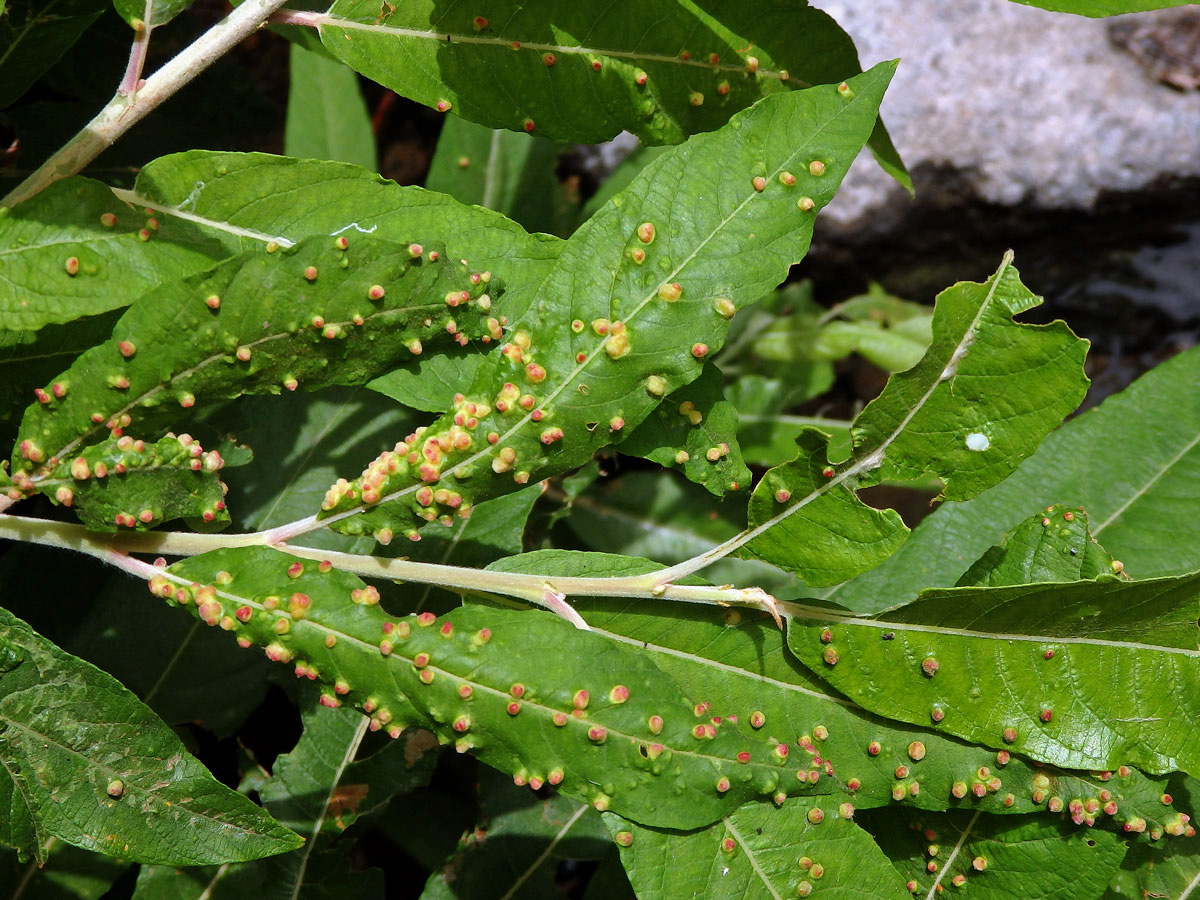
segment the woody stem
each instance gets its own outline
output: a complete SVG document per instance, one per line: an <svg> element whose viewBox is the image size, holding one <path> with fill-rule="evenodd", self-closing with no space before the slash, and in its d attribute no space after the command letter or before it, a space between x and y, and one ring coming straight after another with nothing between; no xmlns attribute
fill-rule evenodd
<svg viewBox="0 0 1200 900"><path fill-rule="evenodd" d="M284 4L285 0L247 0L163 66L128 96L119 91L88 124L2 200L0 206L11 207L31 197L58 180L78 172L145 116L264 23L269 16Z"/></svg>

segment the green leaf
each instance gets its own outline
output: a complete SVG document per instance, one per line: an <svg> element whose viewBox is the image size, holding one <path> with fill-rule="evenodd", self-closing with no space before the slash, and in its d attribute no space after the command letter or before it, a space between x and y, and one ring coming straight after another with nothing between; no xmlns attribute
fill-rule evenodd
<svg viewBox="0 0 1200 900"><path fill-rule="evenodd" d="M0 4L0 109L7 107L22 96L79 38L83 33L102 13L107 5L106 0L13 0Z"/></svg>
<svg viewBox="0 0 1200 900"><path fill-rule="evenodd" d="M142 295L207 268L233 251L227 235L198 228L194 223L146 213L118 200L105 184L78 176L56 182L16 208L0 208L6 242L0 249L0 330L35 330L47 324L61 323L127 306Z"/></svg>
<svg viewBox="0 0 1200 900"><path fill-rule="evenodd" d="M37 860L20 860L15 852L0 852L0 895L16 900L22 897L36 898L40 900L99 900L129 867L131 863L85 851L51 837L46 843L47 862L39 867Z"/></svg>
<svg viewBox="0 0 1200 900"><path fill-rule="evenodd" d="M191 435L165 437L151 444L125 435L82 448L76 456L61 461L36 482L36 490L62 505L73 508L82 522L94 531L117 532L122 526L146 530L177 518L196 517L206 522L227 523L230 518L225 508L222 484L216 474L225 463L217 450L206 451Z"/></svg>
<svg viewBox="0 0 1200 900"><path fill-rule="evenodd" d="M451 258L468 257L473 270L503 272L510 286L506 314L511 318L524 313L564 243L548 235L527 235L521 227L498 213L462 204L445 195L415 187L402 187L360 167L252 153L245 154L196 150L159 158L140 172L134 193L153 205L160 216L181 217L203 223L207 228L240 238L244 247L274 241L285 246L309 235L354 236L367 234L388 240L425 243L450 241Z"/></svg>
<svg viewBox="0 0 1200 900"><path fill-rule="evenodd" d="M1160 365L1124 391L1063 425L1010 477L978 498L962 503L946 503L925 519L895 556L877 570L855 579L832 593L841 604L871 612L910 597L925 586L952 586L969 565L1039 505L1058 503L1089 510L1093 534L1138 578L1179 575L1200 569L1200 408L1193 401L1192 386L1200 380L1200 349L1192 349Z"/></svg>
<svg viewBox="0 0 1200 900"><path fill-rule="evenodd" d="M448 260L444 251L359 236L344 249L330 238L309 238L289 249L248 250L209 271L161 289L153 304L138 304L120 319L109 342L88 351L55 383L68 389L61 397L48 385L48 403L31 406L24 419L13 467L34 471L35 481L47 476L46 468L33 468L49 459L65 459L107 427L142 428L143 410L164 406L190 408L192 404L258 393L364 382L387 370L394 360L422 353L424 342L438 340L500 337L500 325L490 316L491 296L501 292L498 282L471 284L466 267ZM451 291L456 308L448 306Z"/></svg>
<svg viewBox="0 0 1200 900"><path fill-rule="evenodd" d="M789 647L803 663L849 697L878 713L914 723L927 721L931 705L940 704L946 711L941 730L985 745L1022 752L1035 759L1071 768L1112 769L1129 763L1151 772L1200 771L1200 756L1190 726L1200 707L1197 637L1198 576L1132 582L1108 581L929 590L912 603L866 619L808 607L788 628Z"/></svg>
<svg viewBox="0 0 1200 900"><path fill-rule="evenodd" d="M794 363L799 361L838 360L856 352L886 371L895 372L904 371L917 363L929 347L932 309L891 296L874 283L867 292L840 303L827 311L809 301L789 316L774 321L760 332L753 341L753 352L765 360Z"/></svg>
<svg viewBox="0 0 1200 900"><path fill-rule="evenodd" d="M1190 0L1014 0L1020 3L1058 12L1070 13L1092 17L1102 17L1188 5Z"/></svg>
<svg viewBox="0 0 1200 900"><path fill-rule="evenodd" d="M289 66L290 78L284 146L287 156L341 161L361 166L369 170L376 169L375 140L369 115L354 72L338 62L294 44L290 48Z"/></svg>
<svg viewBox="0 0 1200 900"><path fill-rule="evenodd" d="M772 288L807 249L815 210L827 201L870 128L894 64L882 64L854 80L849 97L830 86L776 96L738 115L721 131L698 136L655 161L636 181L572 236L529 314L516 317L509 311L508 345L492 357L452 413L432 424L420 441L430 465L420 477L431 480L455 472L454 491L465 505L577 466L649 415L665 395L698 377L701 357L720 346L729 314ZM377 491L385 502L365 512L356 499L347 496L321 512L325 522L349 534L411 529L412 494L425 486L407 473L385 480ZM489 434L486 447L432 451L454 440L455 417L477 419L476 434ZM692 197L687 186L707 172L727 189ZM799 173L791 185L778 180L793 168Z"/></svg>
<svg viewBox="0 0 1200 900"><path fill-rule="evenodd" d="M724 399L722 374L713 364L707 363L698 378L673 393L621 443L621 452L644 457L669 468L679 468L690 481L703 485L716 497L746 487L751 483L751 473L742 458L736 435L738 416L736 408Z"/></svg>
<svg viewBox="0 0 1200 900"><path fill-rule="evenodd" d="M530 131L560 141L600 142L628 129L647 143L679 143L689 135L719 128L734 114L763 97L795 87L836 83L861 72L851 39L826 14L805 5L779 3L742 10L725 4L714 14L674 0L626 0L618 4L536 4L515 10L504 4L485 2L447 12L431 1L382 6L370 0L337 0L327 14L312 17L328 50L370 78L418 102L494 128ZM875 140L890 172L912 188L883 130Z"/></svg>
<svg viewBox="0 0 1200 900"><path fill-rule="evenodd" d="M952 708L940 704L927 706L921 727L877 716L851 702L799 665L787 650L782 634L768 617L739 608L682 616L677 604L631 600L577 598L574 604L594 631L643 650L689 696L709 705L709 713L722 719L751 724L751 730L804 750L822 782L830 777L837 787L828 800L864 809L893 805L929 810L972 809L993 813L1021 813L1045 810L1051 797L1076 799L1099 811L1111 802L1120 813L1092 816L1098 826L1122 831L1125 822L1142 821L1148 838L1180 822L1179 808L1162 802L1163 793L1173 793L1167 779L1150 777L1125 766L1117 774L1068 772L1039 765L1007 751L994 752L935 730ZM505 562L505 570L536 571L551 579L558 575L644 574L658 567L646 561L599 554L541 551ZM1077 824L1084 825L1089 814L1085 809Z"/></svg>
<svg viewBox="0 0 1200 900"><path fill-rule="evenodd" d="M872 817L868 827L875 833L880 847L907 881L908 889L917 896L936 893L935 885L948 891L958 888L984 900L1007 900L1013 898L1068 900L1093 900L1121 865L1127 846L1113 834L1091 830L1085 832L1035 816L1000 817L964 812L937 814L905 812Z"/></svg>
<svg viewBox="0 0 1200 900"><path fill-rule="evenodd" d="M554 200L558 185L555 175L557 148L553 142L521 132L493 129L453 116L445 120L425 184L427 189L448 194L463 203L481 206L504 214L530 231L555 232Z"/></svg>
<svg viewBox="0 0 1200 900"><path fill-rule="evenodd" d="M639 900L671 900L682 897L728 898L735 900L773 900L810 894L842 900L870 897L874 900L900 900L908 897L900 878L867 833L837 814L834 807L794 799L777 809L759 804L743 806L706 829L684 833L641 827L609 812L603 817L620 849L622 861Z"/></svg>
<svg viewBox="0 0 1200 900"><path fill-rule="evenodd" d="M877 510L864 504L847 485L832 481L835 471L828 459L828 436L815 429L804 429L795 440L799 451L794 460L767 472L755 488L749 504L749 525L759 533L738 551L741 556L763 559L795 573L815 587L837 584L884 561L904 540L908 531L895 510Z"/></svg>
<svg viewBox="0 0 1200 900"><path fill-rule="evenodd" d="M216 782L196 759L187 754L178 738L132 695L108 675L58 649L5 610L0 612L0 761L15 789L8 797L19 802L18 815L33 817L35 841L18 849L43 859L46 836L53 835L73 845L134 861L189 865L257 858L294 848L299 840L250 801Z"/></svg>
<svg viewBox="0 0 1200 900"><path fill-rule="evenodd" d="M431 613L394 619L377 606L377 594L353 575L260 546L210 552L178 563L154 576L150 590L233 632L244 645L261 644L270 659L287 662L323 682L323 704L352 704L370 711L373 722L399 737L405 725L419 724L533 788L555 783L561 793L640 819L686 828L709 823L748 799L821 791L796 779L796 768L773 742L745 735L730 723L719 728L697 717L695 704L638 651L582 631L551 614L477 607L458 609L439 620ZM530 653L530 647L561 647L570 641L572 653ZM738 762L738 753L750 753L748 762Z"/></svg>
<svg viewBox="0 0 1200 900"><path fill-rule="evenodd" d="M795 462L770 470L757 487L751 501L749 539L740 550L795 572L813 586L836 585L880 563L902 543L908 531L894 511L879 512L860 502L852 491L885 480L916 480L930 474L942 478L946 498L968 498L1005 478L1081 400L1088 382L1081 369L1088 342L1076 338L1062 322L1023 326L1012 317L1040 302L1020 282L1009 254L993 277L983 284L960 283L939 295L933 321L934 342L919 364L890 378L882 393L867 406L850 427L854 446L851 459L837 468L829 464L824 436L805 431L796 439L801 451Z"/></svg>
<svg viewBox="0 0 1200 900"><path fill-rule="evenodd" d="M1007 535L1001 545L991 547L959 580L957 587L974 586L982 587L1043 582L1068 582L1094 579L1102 575L1112 576L1115 570L1112 557L1091 536L1087 514L1083 509L1051 506L1023 522Z"/></svg>
<svg viewBox="0 0 1200 900"><path fill-rule="evenodd" d="M424 355L405 361L393 369L368 383L369 388L412 409L430 412L441 412L453 405L455 395L460 393L463 385L474 383L480 371L487 363L487 357L471 347L451 347L435 355Z"/></svg>
<svg viewBox="0 0 1200 900"><path fill-rule="evenodd" d="M1083 399L1088 381L1081 369L1089 342L1076 338L1062 321L1039 326L1019 324L1012 317L1041 303L1022 283L1009 254L993 277L983 284L963 282L939 294L935 308L932 346L918 365L889 379L884 391L864 409L851 427L856 462L879 464L872 468L872 480L913 480L929 474L943 478L945 498L959 500L973 496L1007 477Z"/></svg>
<svg viewBox="0 0 1200 900"><path fill-rule="evenodd" d="M464 835L454 855L431 875L421 896L423 900L511 898L515 900L539 900L556 895L555 882L559 862L564 859L598 859L611 844L600 815L587 805L559 795L543 798L514 786L510 779L486 768L480 773L479 790L480 817L474 830Z"/></svg>
<svg viewBox="0 0 1200 900"><path fill-rule="evenodd" d="M745 511L733 497L718 504L707 494L668 473L630 472L618 478L599 482L594 489L572 501L567 523L577 538L592 550L649 559L667 565L681 562L705 551L745 526ZM804 588L797 578L757 561L727 557L706 568L704 576L715 583L754 584L786 599Z"/></svg>

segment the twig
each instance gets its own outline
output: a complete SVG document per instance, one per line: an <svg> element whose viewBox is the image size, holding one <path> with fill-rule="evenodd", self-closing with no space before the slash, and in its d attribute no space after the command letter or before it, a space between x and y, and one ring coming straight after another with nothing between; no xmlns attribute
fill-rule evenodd
<svg viewBox="0 0 1200 900"><path fill-rule="evenodd" d="M89 124L5 197L0 206L13 206L31 197L57 180L75 174L149 113L265 22L270 15L283 5L286 0L247 0L158 70L128 97L119 92ZM131 53L131 65L136 64Z"/></svg>
<svg viewBox="0 0 1200 900"><path fill-rule="evenodd" d="M199 534L156 532L104 535L90 532L83 525L7 515L0 517L0 537L82 552L132 572L131 565L143 565L127 555L131 553L158 554L166 556L192 556L215 550L249 546L270 546L299 557L331 562L336 568L365 577L429 584L457 590L513 597L554 611L581 627L586 627L564 598L585 596L667 600L722 607L737 606L767 610L782 628L780 613L795 615L803 608L777 603L771 595L756 587L665 584L660 572L617 577L561 576L495 571L278 544L267 545L258 534Z"/></svg>

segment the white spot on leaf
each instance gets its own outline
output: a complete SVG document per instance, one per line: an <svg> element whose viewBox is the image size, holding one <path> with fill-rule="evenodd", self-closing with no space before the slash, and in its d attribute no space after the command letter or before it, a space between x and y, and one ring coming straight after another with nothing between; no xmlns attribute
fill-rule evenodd
<svg viewBox="0 0 1200 900"><path fill-rule="evenodd" d="M965 444L968 450L975 451L986 451L990 446L990 440L987 435L979 432L968 433L965 439Z"/></svg>

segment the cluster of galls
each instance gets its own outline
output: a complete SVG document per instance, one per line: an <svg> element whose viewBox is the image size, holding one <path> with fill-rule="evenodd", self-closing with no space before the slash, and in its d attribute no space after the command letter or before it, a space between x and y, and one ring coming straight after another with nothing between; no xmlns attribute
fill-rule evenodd
<svg viewBox="0 0 1200 900"><path fill-rule="evenodd" d="M797 762L791 755L789 745L770 735L765 740L765 758L756 761L753 753L747 749L737 751L732 758L738 764L732 772L732 776L720 775L715 783L717 794L724 794L733 787L733 780L751 783L756 792L771 799L777 805L782 805L792 789L803 791L808 787L817 785L822 774L832 776L834 768L831 760L823 758L812 744L809 735L800 739L800 746L809 752L809 760ZM694 714L703 721L691 728L693 739L706 741L715 739L723 723L738 726L739 715L710 716L710 703L704 702L695 705ZM766 716L760 711L754 711L749 718L749 724L755 732L766 725ZM652 733L658 734L663 728L662 718L655 716L650 723ZM839 813L846 818L852 817L855 808L846 802ZM786 766L795 778L782 778L778 768ZM754 771L741 772L741 767L756 763Z"/></svg>
<svg viewBox="0 0 1200 900"><path fill-rule="evenodd" d="M10 498L18 499L36 489L52 497L59 504L69 507L75 503L77 493L86 492L90 485L117 476L157 469L187 470L201 474L214 475L224 467L224 460L217 450L205 451L200 442L187 434L176 435L170 433L152 445L125 435L86 448L72 460L53 460L48 472L42 478L34 479L27 472L17 471L13 476L14 487L10 491ZM114 524L120 527L134 528L154 526L163 520L163 510L152 507L145 507L135 511L119 511L114 516ZM218 498L208 507L198 512L205 522L212 522L225 508L224 501ZM222 497L228 491L227 484L218 481Z"/></svg>
<svg viewBox="0 0 1200 900"><path fill-rule="evenodd" d="M491 405L466 400L460 393L455 398L455 413L449 427L438 431L423 426L371 462L359 478L352 482L340 479L328 490L322 503L322 511L329 512L360 503L372 507L410 484L414 475L423 484L412 494L412 510L417 517L428 522L438 521L447 526L457 517L463 519L470 518L472 506L457 490L430 487L450 468L456 480L465 481L475 473L470 464L456 465L456 461L469 454L475 447L480 420L491 412ZM385 527L376 532L376 539L387 545L395 535ZM414 527L403 532L411 540L419 540L419 534ZM499 435L493 432L488 435L489 443L495 443Z"/></svg>

